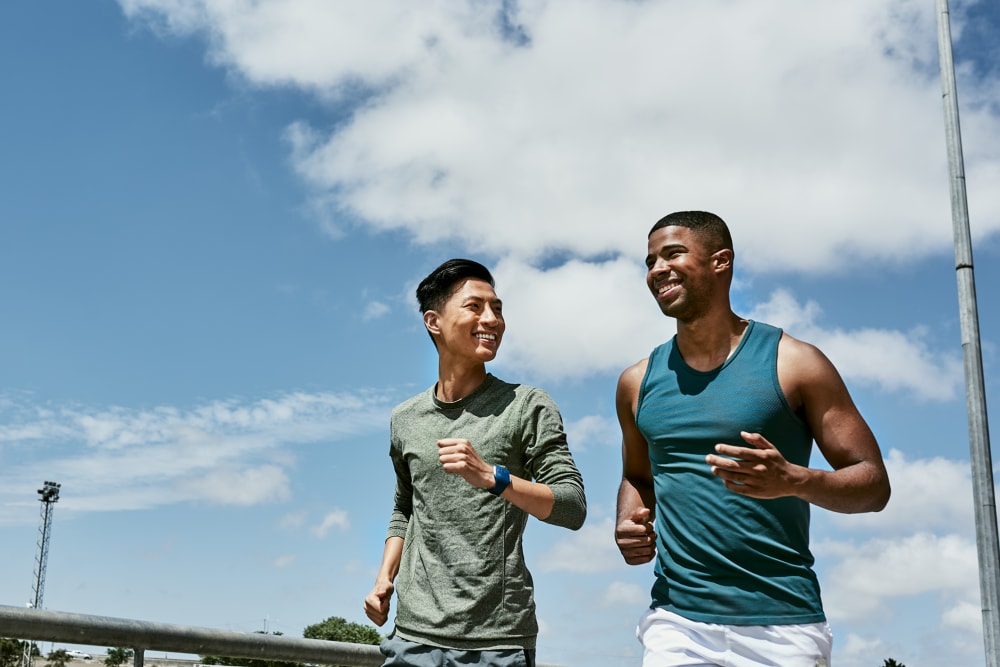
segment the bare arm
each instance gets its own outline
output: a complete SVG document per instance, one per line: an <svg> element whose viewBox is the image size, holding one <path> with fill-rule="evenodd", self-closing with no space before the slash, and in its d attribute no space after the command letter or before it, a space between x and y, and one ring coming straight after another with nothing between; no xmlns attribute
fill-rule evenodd
<svg viewBox="0 0 1000 667"><path fill-rule="evenodd" d="M616 409L622 432L623 473L617 500L616 543L627 563L632 565L650 562L655 556L655 533L653 529L653 521L655 514L655 500L647 444L635 422L635 416L639 387L645 372L647 360L643 360L622 373L616 392Z"/></svg>
<svg viewBox="0 0 1000 667"><path fill-rule="evenodd" d="M394 581L398 573L404 543L404 539L399 537L388 537L385 543L383 556L380 568L374 587L365 599L364 610L367 616L378 626L382 626L387 620L390 606L390 600L394 590Z"/></svg>
<svg viewBox="0 0 1000 667"><path fill-rule="evenodd" d="M721 456L709 455L706 459L715 474L723 479L730 490L753 497L766 498L793 496L832 511L847 513L878 511L885 507L890 495L890 485L877 441L853 402L841 377L834 366L817 348L785 335L779 345L778 368L779 381L791 406L804 417L820 450L833 470L826 471L794 465L785 460L775 446L758 433L741 433L748 447L717 445L715 451Z"/></svg>

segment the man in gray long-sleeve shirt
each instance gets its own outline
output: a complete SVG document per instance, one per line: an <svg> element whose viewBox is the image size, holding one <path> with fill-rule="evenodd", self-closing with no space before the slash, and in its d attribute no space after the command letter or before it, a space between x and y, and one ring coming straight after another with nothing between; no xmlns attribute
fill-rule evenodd
<svg viewBox="0 0 1000 667"><path fill-rule="evenodd" d="M476 664L508 667L533 666L537 631L532 580L524 562L521 543L528 516L576 530L584 523L586 508L582 480L569 451L559 412L551 398L541 389L504 382L487 373L484 365L495 357L505 329L501 302L494 290L494 280L485 266L469 260L454 259L444 263L422 281L416 292L425 324L439 355L438 383L394 408L391 424L390 454L397 477L395 501L379 573L365 604L366 615L380 627L388 619L390 596L398 588L398 605L394 631L381 647L388 665L442 666L446 664Z"/></svg>

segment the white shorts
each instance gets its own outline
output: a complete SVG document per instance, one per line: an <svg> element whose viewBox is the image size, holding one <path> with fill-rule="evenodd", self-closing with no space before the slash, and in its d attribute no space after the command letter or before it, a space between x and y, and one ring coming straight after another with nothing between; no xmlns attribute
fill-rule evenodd
<svg viewBox="0 0 1000 667"><path fill-rule="evenodd" d="M828 623L755 626L722 625L692 621L663 609L654 608L647 611L638 622L637 637L644 647L642 667L831 667L832 634Z"/></svg>

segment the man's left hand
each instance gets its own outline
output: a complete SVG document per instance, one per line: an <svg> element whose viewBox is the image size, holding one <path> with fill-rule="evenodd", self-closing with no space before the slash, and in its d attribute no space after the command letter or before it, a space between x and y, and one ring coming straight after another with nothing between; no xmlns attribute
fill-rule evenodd
<svg viewBox="0 0 1000 667"><path fill-rule="evenodd" d="M715 447L715 454L710 454L705 458L713 474L722 479L729 490L742 495L762 499L769 499L794 495L796 486L800 483L799 467L788 462L776 447L760 434L741 431L741 436L750 447L741 447L719 443Z"/></svg>

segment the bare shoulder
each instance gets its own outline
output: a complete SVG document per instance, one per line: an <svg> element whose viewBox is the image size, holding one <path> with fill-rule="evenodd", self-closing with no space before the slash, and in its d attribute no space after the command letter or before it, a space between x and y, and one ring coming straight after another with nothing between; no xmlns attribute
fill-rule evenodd
<svg viewBox="0 0 1000 667"><path fill-rule="evenodd" d="M804 381L826 379L829 374L839 375L830 359L816 346L783 333L778 345L778 363L779 377Z"/></svg>
<svg viewBox="0 0 1000 667"><path fill-rule="evenodd" d="M790 404L796 409L821 397L826 401L838 402L847 398L847 391L839 372L827 356L816 346L793 337L787 334L783 334L778 347L777 371L779 382Z"/></svg>
<svg viewBox="0 0 1000 667"><path fill-rule="evenodd" d="M646 372L649 358L645 358L625 369L621 374L618 381L616 392L616 405L620 420L627 412L634 415L638 400L639 390Z"/></svg>
<svg viewBox="0 0 1000 667"><path fill-rule="evenodd" d="M637 392L645 375L648 364L648 358L644 358L624 370L621 374L618 381L618 393L620 394L624 391Z"/></svg>

